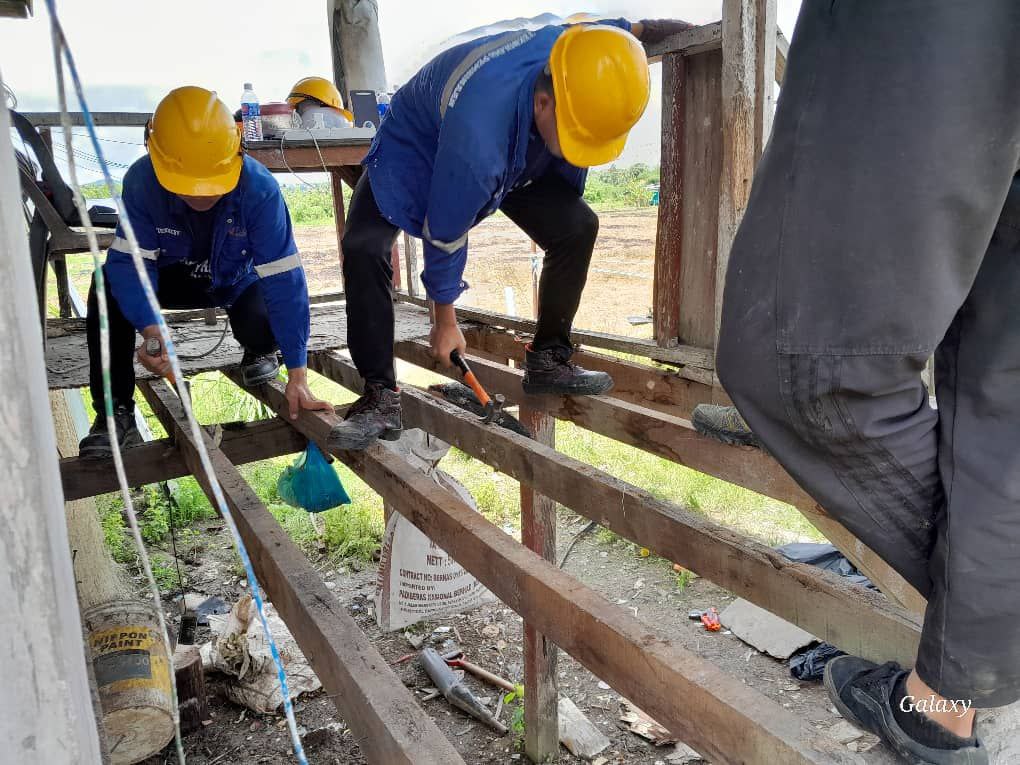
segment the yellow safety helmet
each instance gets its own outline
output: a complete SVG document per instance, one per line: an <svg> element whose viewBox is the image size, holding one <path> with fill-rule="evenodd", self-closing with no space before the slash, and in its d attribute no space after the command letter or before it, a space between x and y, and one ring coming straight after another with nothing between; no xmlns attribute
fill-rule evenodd
<svg viewBox="0 0 1020 765"><path fill-rule="evenodd" d="M159 183L170 192L190 196L212 196L225 194L236 188L242 167L240 132L227 106L211 91L195 86L185 86L171 91L158 105L152 117L148 140L148 150Z"/></svg>
<svg viewBox="0 0 1020 765"><path fill-rule="evenodd" d="M650 77L645 51L636 38L622 29L598 25L584 25L569 27L556 41L551 52L549 63L556 103L556 120L560 147L565 159L577 167L588 167L609 163L622 153L628 133L644 112L650 96Z"/></svg>
<svg viewBox="0 0 1020 765"><path fill-rule="evenodd" d="M314 76L301 79L293 86L286 102L295 108L303 100L311 98L340 111L353 123L354 117L352 113L344 108L341 94L333 82L321 77Z"/></svg>

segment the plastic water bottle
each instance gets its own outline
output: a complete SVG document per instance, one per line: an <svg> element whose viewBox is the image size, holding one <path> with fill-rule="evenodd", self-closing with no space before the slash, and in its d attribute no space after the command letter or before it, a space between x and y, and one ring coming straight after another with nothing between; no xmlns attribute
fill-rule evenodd
<svg viewBox="0 0 1020 765"><path fill-rule="evenodd" d="M244 83L244 91L241 98L241 109L244 140L249 142L263 140L263 135L260 112L260 105L251 83Z"/></svg>
<svg viewBox="0 0 1020 765"><path fill-rule="evenodd" d="M387 93L381 93L377 95L377 107L380 119L380 120L384 117L390 106L391 96Z"/></svg>

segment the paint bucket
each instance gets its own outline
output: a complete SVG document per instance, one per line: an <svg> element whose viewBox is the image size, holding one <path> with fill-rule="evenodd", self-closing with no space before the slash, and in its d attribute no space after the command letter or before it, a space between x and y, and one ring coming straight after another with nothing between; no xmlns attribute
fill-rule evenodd
<svg viewBox="0 0 1020 765"><path fill-rule="evenodd" d="M103 723L113 765L130 765L161 751L174 737L173 702L170 677L171 665L153 606L137 602L120 601L97 606L83 614L95 679L103 712Z"/></svg>

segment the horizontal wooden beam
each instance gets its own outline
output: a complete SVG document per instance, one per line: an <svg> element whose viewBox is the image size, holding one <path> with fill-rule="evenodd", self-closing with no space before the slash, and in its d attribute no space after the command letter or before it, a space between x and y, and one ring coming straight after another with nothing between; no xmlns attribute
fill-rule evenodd
<svg viewBox="0 0 1020 765"><path fill-rule="evenodd" d="M275 419L255 422L237 422L204 427L210 435L220 439L220 448L233 464L243 464L302 451L306 448L307 441L284 421ZM172 438L164 438L123 450L122 454L126 473L131 488L190 475L191 471ZM65 501L71 501L118 490L119 485L111 460L76 457L62 458L60 466Z"/></svg>
<svg viewBox="0 0 1020 765"><path fill-rule="evenodd" d="M378 651L328 589L317 572L255 494L225 454L206 433L202 436L224 495L250 555L257 577L327 690L342 718L351 728L367 761L381 765L395 763L445 765L464 761L431 719L426 715ZM141 391L168 432L172 432L190 469L212 501L211 487L199 461L198 446L193 439L179 400L164 381L140 383Z"/></svg>
<svg viewBox="0 0 1020 765"><path fill-rule="evenodd" d="M721 48L722 43L721 22L714 22L709 24L693 27L665 38L660 42L644 46L650 63L658 62L663 55L673 53L684 55L693 55Z"/></svg>
<svg viewBox="0 0 1020 765"><path fill-rule="evenodd" d="M296 145L289 141L282 145L280 141L260 142L247 149L247 153L273 172L301 171L306 172L326 172L330 169L348 166L359 166L367 153L371 142L362 140L352 141L320 140L317 146L301 143Z"/></svg>
<svg viewBox="0 0 1020 765"><path fill-rule="evenodd" d="M674 644L668 636L642 622L520 544L381 443L359 452L331 451L392 505L530 624L621 693L641 704L642 708L702 754L719 763L825 763L853 761L847 751L780 706L694 654ZM324 449L338 418L330 413L303 411L294 426ZM287 405L281 383L275 382L249 391L279 412Z"/></svg>
<svg viewBox="0 0 1020 765"><path fill-rule="evenodd" d="M717 584L853 654L881 662L894 659L910 667L915 659L920 627L911 616L874 591L847 583L844 579L811 566L791 562L772 549L687 510L655 498L643 490L544 445L501 428L483 425L476 417L408 385L401 386L404 425L421 428L565 506L665 558L681 564ZM310 368L359 393L363 383L351 361L333 352L311 354Z"/></svg>
<svg viewBox="0 0 1020 765"><path fill-rule="evenodd" d="M90 112L94 125L98 127L143 127L151 117L151 113L137 112L100 112ZM61 112L21 112L35 127L56 126L61 126ZM79 112L70 112L69 115L72 126L81 127L85 125L83 114Z"/></svg>
<svg viewBox="0 0 1020 765"><path fill-rule="evenodd" d="M684 345L668 348L659 347L653 341L585 330L572 330L571 341L583 345L626 353L674 365L685 365L711 371L714 367L714 353L711 349ZM536 321L480 309L457 306L458 319L535 334ZM402 292L396 295L400 301L426 307L429 300L410 296ZM711 373L706 377L711 384Z"/></svg>
<svg viewBox="0 0 1020 765"><path fill-rule="evenodd" d="M678 371L649 366L589 351L579 350L574 353L572 361L587 369L607 372L613 377L614 385L609 396L688 419L695 406L702 403L712 403L714 392L712 385L684 378ZM485 325L471 325L464 328L464 335L471 350L523 362L525 354L524 342L503 330Z"/></svg>
<svg viewBox="0 0 1020 765"><path fill-rule="evenodd" d="M773 459L760 450L728 446L698 434L687 420L607 396L566 397L552 396L527 396L529 405L561 419L571 421L585 428L680 464L794 505L809 514L823 513L819 507ZM509 402L520 402L524 396L521 385L522 371L477 358L469 358L473 371L490 393L503 393ZM458 375L453 369L441 367L431 356L426 343L410 341L396 343L396 353L399 358L455 379Z"/></svg>

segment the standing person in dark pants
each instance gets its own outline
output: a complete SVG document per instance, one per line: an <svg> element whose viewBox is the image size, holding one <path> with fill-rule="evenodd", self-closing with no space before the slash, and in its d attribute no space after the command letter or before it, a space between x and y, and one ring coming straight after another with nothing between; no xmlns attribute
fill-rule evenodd
<svg viewBox="0 0 1020 765"><path fill-rule="evenodd" d="M361 450L378 438L396 438L401 428L399 396L394 375L391 247L400 229L424 240L424 287L436 306L431 345L435 359L448 366L451 351L466 349L452 305L467 285L463 280L469 230L499 208L547 252L540 281L537 332L526 353L524 387L526 393L601 394L612 388L610 376L571 365L571 325L579 304L598 229L598 218L582 199L587 167L611 162L622 152L628 133L644 111L649 95L649 74L644 50L634 35L649 43L691 26L684 22L650 21L633 24L621 19L591 25L553 26L486 37L451 48L430 62L394 95L353 196L343 242L349 345L353 360L366 382L366 392L350 409L346 420L332 432L332 446Z"/></svg>
<svg viewBox="0 0 1020 765"><path fill-rule="evenodd" d="M803 0L771 138L756 173L748 207L733 246L726 281L718 359L719 377L755 436L821 505L929 599L916 664L912 671L846 656L826 667L825 687L845 718L880 737L910 763L969 764L989 762L973 721L975 708L1004 706L1020 698L1020 375L1020 180L1015 175L1020 159L1020 4L1014 0L895 2ZM938 410L931 408L920 374L934 351Z"/></svg>
<svg viewBox="0 0 1020 765"><path fill-rule="evenodd" d="M306 380L306 350L309 333L309 304L304 274L293 238L291 223L279 186L263 165L242 155L239 132L228 109L212 92L194 86L175 89L157 106L147 138L149 154L135 162L123 178L123 199L140 251L162 308L226 307L235 337L244 350L240 371L246 385L254 385L278 377L278 347L289 370L287 393L292 418L299 408L330 409L310 393ZM166 352L151 357L142 346L135 353L135 331L145 340L159 337L158 322L146 299L121 224L104 266L110 337L111 385L117 441L122 448L141 442L134 424L134 359L159 376L171 370ZM112 450L104 407L98 302L94 283L88 299L87 334L90 362L90 386L97 419L78 449L83 457L109 457Z"/></svg>

